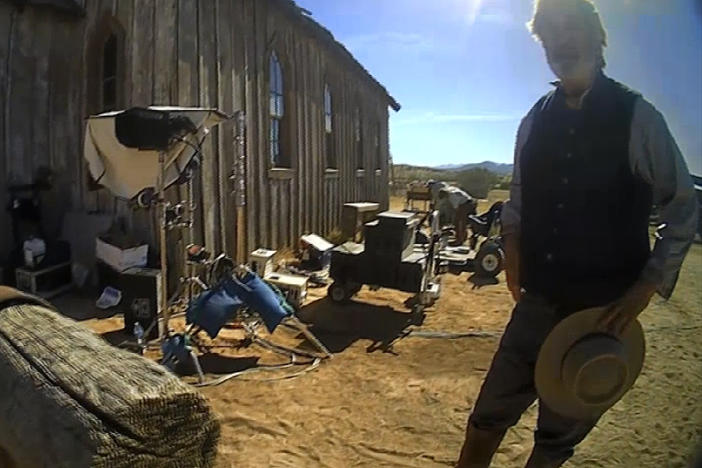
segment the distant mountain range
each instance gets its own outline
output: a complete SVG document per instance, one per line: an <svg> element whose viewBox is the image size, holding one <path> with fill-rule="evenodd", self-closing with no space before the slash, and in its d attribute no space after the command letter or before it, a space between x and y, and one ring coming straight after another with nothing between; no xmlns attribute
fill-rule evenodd
<svg viewBox="0 0 702 468"><path fill-rule="evenodd" d="M483 168L501 175L508 175L512 173L513 169L513 164L497 163L490 161L485 161L480 163L460 164L450 164L435 166L436 169L451 171L461 171L476 168Z"/></svg>

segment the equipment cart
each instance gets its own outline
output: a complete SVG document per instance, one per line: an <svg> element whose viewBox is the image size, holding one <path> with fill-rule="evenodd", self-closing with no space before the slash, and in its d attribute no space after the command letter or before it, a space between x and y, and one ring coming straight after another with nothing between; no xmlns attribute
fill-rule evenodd
<svg viewBox="0 0 702 468"><path fill-rule="evenodd" d="M440 283L437 274L437 258L439 243L439 230L434 228L429 245L415 245L416 230L420 220L416 213L402 212L385 212L378 215L378 219L365 224L364 229L365 244L349 242L332 249L330 275L334 282L328 287L328 295L332 301L339 303L347 301L365 285L375 289L382 287L417 294L416 306L412 309L415 317L421 320L424 308L434 303L440 294Z"/></svg>

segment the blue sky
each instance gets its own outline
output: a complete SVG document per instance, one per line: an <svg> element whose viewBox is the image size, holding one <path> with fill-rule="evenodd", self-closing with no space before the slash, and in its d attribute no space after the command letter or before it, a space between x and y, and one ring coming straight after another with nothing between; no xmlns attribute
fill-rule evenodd
<svg viewBox="0 0 702 468"><path fill-rule="evenodd" d="M512 162L515 132L521 118L539 97L549 90L548 82L554 79L544 60L541 46L533 40L525 27L531 12L530 0L299 0L299 5L311 11L315 19L325 25L390 92L403 106L399 113L391 113L391 151L396 162L425 165L487 161ZM663 113L693 172L702 175L702 5L702 0L596 0L609 35L606 73L639 91Z"/></svg>

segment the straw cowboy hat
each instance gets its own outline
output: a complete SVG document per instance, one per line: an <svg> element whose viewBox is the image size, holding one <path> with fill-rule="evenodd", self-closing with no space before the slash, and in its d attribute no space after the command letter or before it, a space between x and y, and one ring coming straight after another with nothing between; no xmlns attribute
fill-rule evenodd
<svg viewBox="0 0 702 468"><path fill-rule="evenodd" d="M582 420L596 419L618 401L634 383L642 368L645 352L645 343L643 331L639 322L634 320L620 337L607 334L598 329L597 322L607 308L601 307L584 310L573 314L556 325L544 342L539 353L535 370L535 385L540 399L552 410L564 416Z"/></svg>

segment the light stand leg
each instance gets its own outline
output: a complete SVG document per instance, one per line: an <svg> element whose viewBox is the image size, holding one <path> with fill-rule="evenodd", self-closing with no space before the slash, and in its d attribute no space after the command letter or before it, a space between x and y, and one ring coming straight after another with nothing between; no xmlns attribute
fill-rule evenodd
<svg viewBox="0 0 702 468"><path fill-rule="evenodd" d="M198 374L198 380L201 385L205 380L205 377L200 364L196 353L192 350L190 350L190 356Z"/></svg>
<svg viewBox="0 0 702 468"><path fill-rule="evenodd" d="M302 332L304 336L320 350L327 358L331 358L334 356L315 335L309 331L308 327L303 323L295 316L291 314L287 320L291 322Z"/></svg>

